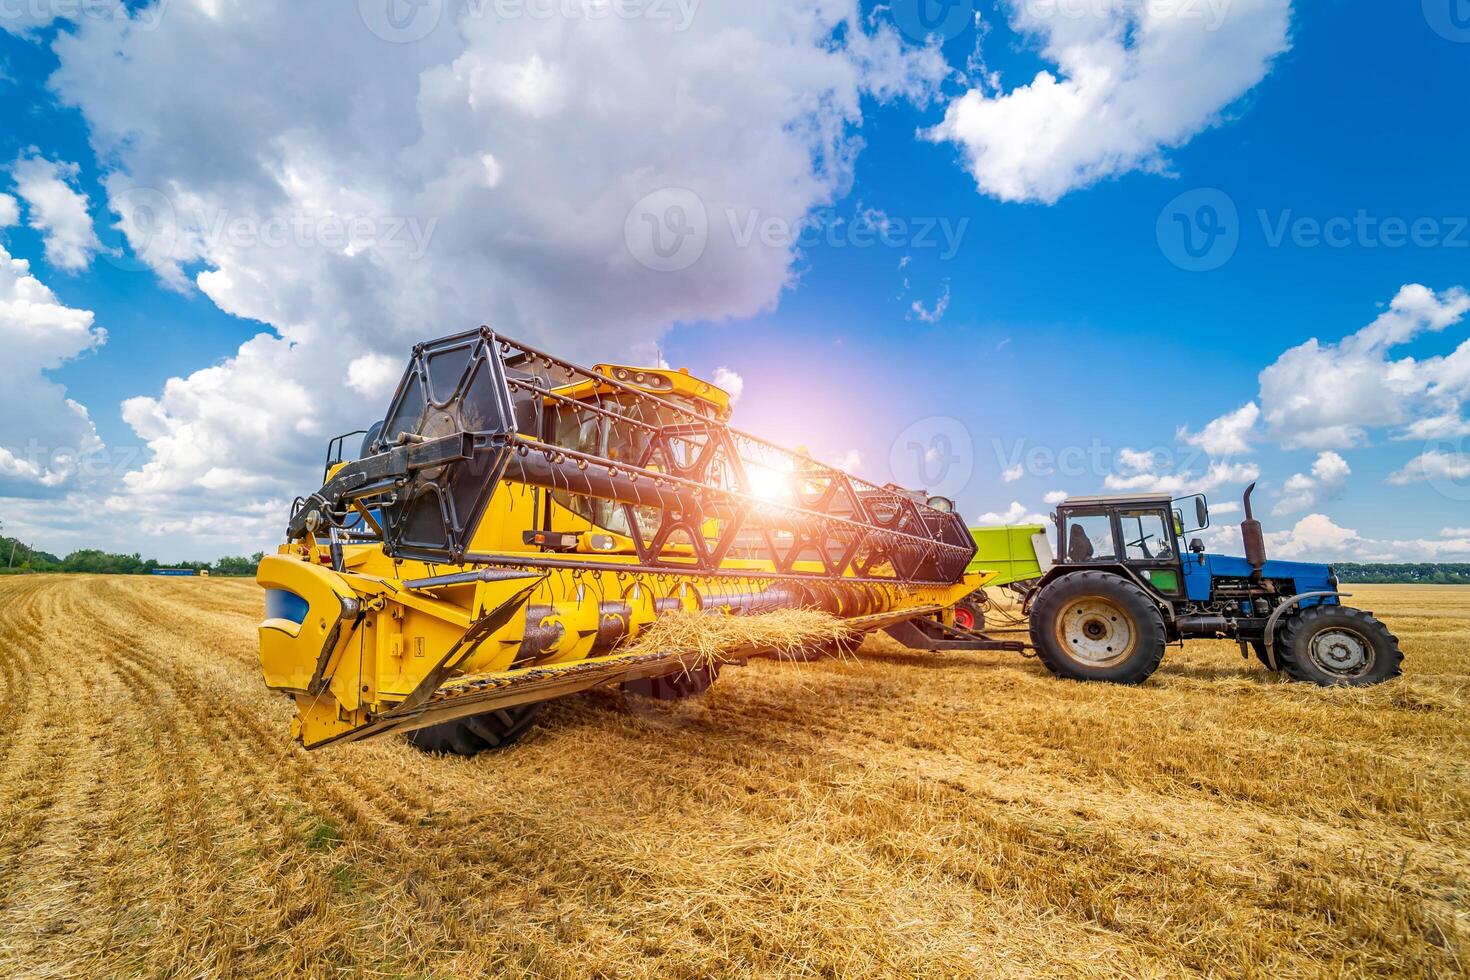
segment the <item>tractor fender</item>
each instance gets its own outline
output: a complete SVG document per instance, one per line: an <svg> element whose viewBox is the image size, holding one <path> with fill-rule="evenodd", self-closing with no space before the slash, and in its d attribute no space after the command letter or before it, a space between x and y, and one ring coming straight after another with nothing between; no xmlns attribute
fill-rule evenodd
<svg viewBox="0 0 1470 980"><path fill-rule="evenodd" d="M1339 599L1351 597L1351 593L1342 593L1335 591L1317 591L1294 595L1277 606L1268 619L1265 628L1263 640L1270 669L1275 672L1279 667L1275 653L1275 634L1277 626L1282 616L1295 608L1302 602L1309 599L1334 597Z"/></svg>
<svg viewBox="0 0 1470 980"><path fill-rule="evenodd" d="M1095 571L1113 574L1123 578L1140 588L1159 609L1166 622L1172 624L1177 620L1177 612L1171 603L1160 598L1152 585L1142 579L1134 570L1123 564L1105 564L1073 565L1053 565L1036 583L1027 595L1023 607L1023 613L1029 616L1032 603L1042 590L1053 582L1068 575L1086 571Z"/></svg>

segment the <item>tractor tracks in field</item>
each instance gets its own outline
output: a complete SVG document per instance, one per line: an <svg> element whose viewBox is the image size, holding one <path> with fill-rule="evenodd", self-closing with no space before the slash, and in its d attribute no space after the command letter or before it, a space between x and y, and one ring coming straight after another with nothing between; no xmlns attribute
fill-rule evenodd
<svg viewBox="0 0 1470 980"><path fill-rule="evenodd" d="M412 817L397 800L363 778L343 778L289 743L283 713L265 711L265 697L238 657L220 658L219 639L232 631L206 610L182 618L176 608L160 609L128 580L48 579L11 604L4 625L45 637L44 645L31 647L21 674L31 682L6 680L6 692L31 691L2 744L7 756L6 799L13 810L0 832L0 866L8 882L0 903L0 952L0 966L10 959L25 973L69 973L88 962L118 967L108 950L124 947L166 973L229 972L231 951L284 942L320 909L322 888L303 887L302 867L327 862L339 842L351 838L364 848L402 857L407 850L399 825Z"/></svg>

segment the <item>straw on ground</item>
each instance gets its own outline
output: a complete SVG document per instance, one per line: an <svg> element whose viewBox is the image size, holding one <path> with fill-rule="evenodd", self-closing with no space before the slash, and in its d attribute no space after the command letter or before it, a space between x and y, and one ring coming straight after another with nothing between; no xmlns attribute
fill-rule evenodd
<svg viewBox="0 0 1470 980"><path fill-rule="evenodd" d="M1172 650L1155 679L1138 690L1057 682L1033 662L1004 654L915 654L872 640L857 659L733 665L698 703L664 705L605 691L557 703L513 750L468 760L422 756L397 738L306 753L287 743L288 704L260 686L253 635L261 598L249 582L34 576L0 580L0 976L132 975L951 976L1041 975L1464 975L1470 938L1470 589L1358 587L1356 600L1391 623L1408 653L1406 678L1368 691L1329 691L1278 682L1223 642Z"/></svg>

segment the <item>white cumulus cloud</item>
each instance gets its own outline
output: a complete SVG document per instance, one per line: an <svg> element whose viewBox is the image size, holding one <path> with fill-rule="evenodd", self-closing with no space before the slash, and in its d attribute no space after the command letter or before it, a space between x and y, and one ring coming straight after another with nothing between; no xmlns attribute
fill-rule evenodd
<svg viewBox="0 0 1470 980"><path fill-rule="evenodd" d="M1325 562L1347 561L1370 563L1397 562L1464 562L1470 558L1470 529L1445 529L1456 532L1436 538L1374 538L1339 524L1326 514L1312 513L1304 516L1289 528L1266 532L1268 557L1289 560ZM1238 524L1213 527L1202 535L1211 551L1241 554L1241 541Z"/></svg>
<svg viewBox="0 0 1470 980"><path fill-rule="evenodd" d="M1260 407L1254 402L1250 402L1209 422L1199 433L1193 433L1183 426L1175 433L1180 442L1197 447L1214 457L1228 457L1248 454L1251 450L1250 438L1260 415Z"/></svg>
<svg viewBox="0 0 1470 980"><path fill-rule="evenodd" d="M1421 359L1390 356L1394 348L1425 334L1438 333L1461 323L1470 307L1470 293L1459 287L1438 294L1424 285L1405 285L1375 321L1335 344L1313 338L1285 352L1260 375L1262 414L1270 436L1287 448L1342 449L1364 444L1372 429L1407 426L1403 434L1414 437L1455 430L1464 401L1470 397L1470 341L1462 342L1452 354Z"/></svg>
<svg viewBox="0 0 1470 980"><path fill-rule="evenodd" d="M82 465L104 448L85 407L68 397L65 388L45 375L106 341L106 332L95 326L93 312L64 306L47 286L32 275L29 265L0 246L0 347L5 359L5 381L0 387L0 489L19 496L41 494L71 483Z"/></svg>
<svg viewBox="0 0 1470 980"><path fill-rule="evenodd" d="M1442 481L1453 484L1470 484L1470 453L1444 451L1436 449L1426 451L1415 457L1388 477L1388 482L1397 485Z"/></svg>
<svg viewBox="0 0 1470 980"><path fill-rule="evenodd" d="M85 269L102 246L95 233L87 197L73 186L79 172L77 164L51 161L33 153L21 155L10 171L18 194L27 203L30 227L42 233L46 259L51 265L73 272Z"/></svg>
<svg viewBox="0 0 1470 980"><path fill-rule="evenodd" d="M977 525L984 526L1047 524L1049 519L1045 515L1034 512L1018 501L1013 501L1005 511L982 513L976 520Z"/></svg>
<svg viewBox="0 0 1470 980"><path fill-rule="evenodd" d="M723 365L715 369L712 380L715 385L728 393L732 406L738 401L743 393L744 385L744 379L739 373Z"/></svg>
<svg viewBox="0 0 1470 980"><path fill-rule="evenodd" d="M357 5L258 0L249 4L175 4L146 31L123 19L85 19L55 37L54 92L84 116L97 156L116 166L106 180L110 206L133 254L177 289L197 289L226 312L269 326L230 358L126 402L123 416L148 444L147 464L128 474L114 508L182 509L206 491L216 512L247 525L248 508L313 489L324 438L377 419L383 400L368 394L391 373L382 361L355 362L359 352L405 352L415 342L484 324L560 353L587 360L644 357L674 322L745 317L771 307L795 276L795 244L740 240L741 219L753 214L794 226L849 188L865 98L928 97L947 70L936 49L904 47L891 27L867 23L854 0L809 5L705 4L682 32L660 18L496 17L493 5L446 4L438 27L416 44L387 44L364 25ZM664 272L638 235L663 234L660 244L698 243L684 267Z"/></svg>
<svg viewBox="0 0 1470 980"><path fill-rule="evenodd" d="M1228 486L1243 486L1260 478L1260 468L1255 463L1212 461L1206 468L1198 473L1187 467L1180 469L1152 468L1109 474L1104 479L1105 489L1117 492L1149 492L1182 495L1194 493L1207 493Z"/></svg>
<svg viewBox="0 0 1470 980"><path fill-rule="evenodd" d="M386 405L405 369L404 359L397 359L378 353L367 353L353 359L348 365L346 382L351 389L366 397L379 399Z"/></svg>
<svg viewBox="0 0 1470 980"><path fill-rule="evenodd" d="M1054 202L1071 190L1138 169L1164 170L1166 149L1182 145L1220 119L1224 110L1264 79L1274 58L1287 49L1291 0L1235 0L1228 4L1103 3L1082 4L1066 0L1011 0L1013 29L1040 42L1042 57L1057 69L1039 71L1031 82L1001 93L974 87L948 105L944 120L927 135L958 144L981 191L1002 200Z"/></svg>
<svg viewBox="0 0 1470 980"><path fill-rule="evenodd" d="M1273 509L1273 514L1280 515L1302 511L1325 501L1330 501L1341 494L1352 471L1346 460L1336 452L1324 451L1318 455L1309 473L1297 473L1288 478L1283 487L1284 494Z"/></svg>

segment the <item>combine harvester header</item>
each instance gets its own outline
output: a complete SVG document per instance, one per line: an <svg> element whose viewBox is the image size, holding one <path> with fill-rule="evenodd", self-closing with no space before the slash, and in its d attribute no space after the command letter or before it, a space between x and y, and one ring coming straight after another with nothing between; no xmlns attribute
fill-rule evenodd
<svg viewBox="0 0 1470 980"><path fill-rule="evenodd" d="M818 610L842 622L837 644L949 609L991 577L968 571L976 543L949 502L876 485L728 426L729 395L684 371L601 365L583 368L483 328L417 346L382 423L367 431L359 458L342 461L344 436L333 442L322 488L295 503L281 553L263 560L257 578L267 591L267 617L259 631L266 684L296 700L295 735L308 747L399 731L426 748L467 753L509 741L527 726L532 708L545 700L614 681L657 695L686 694L711 682L720 665L694 650L635 650L633 641L667 615L753 616L783 610Z"/></svg>

